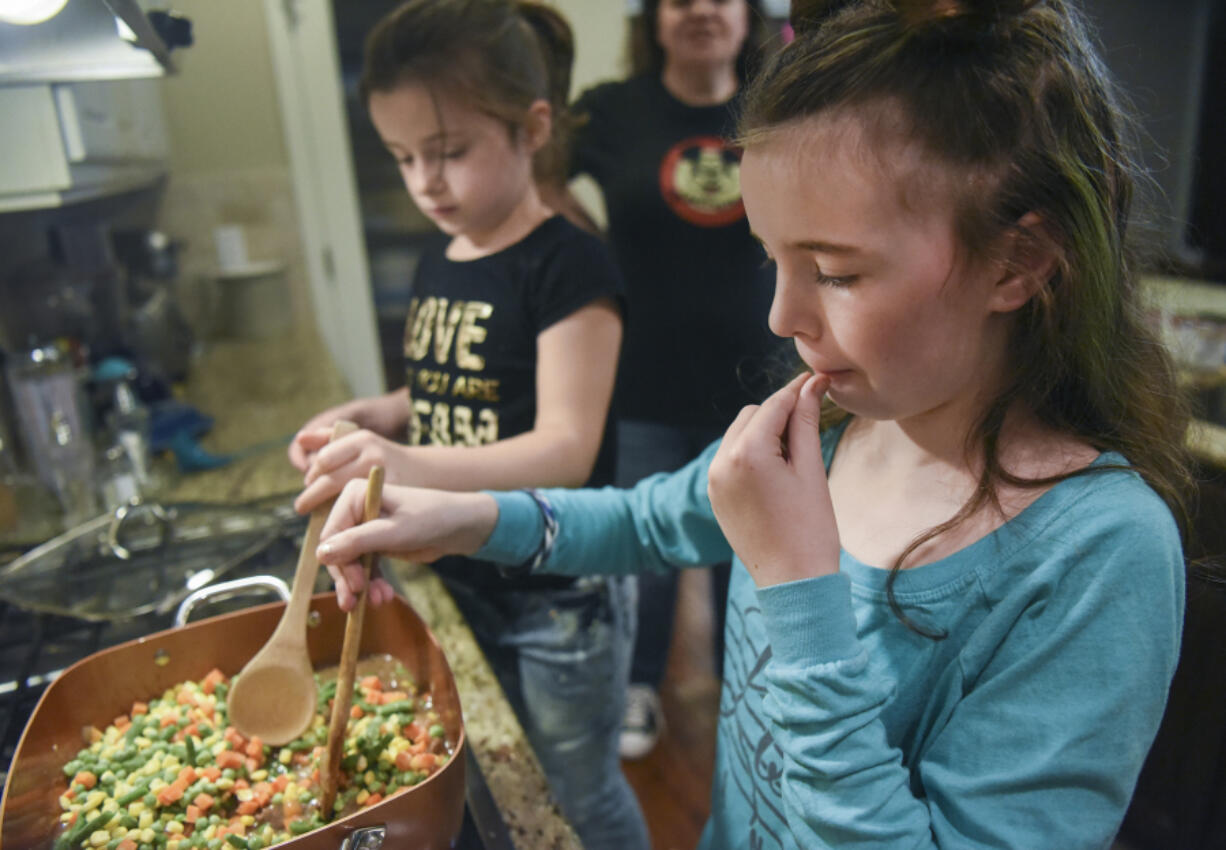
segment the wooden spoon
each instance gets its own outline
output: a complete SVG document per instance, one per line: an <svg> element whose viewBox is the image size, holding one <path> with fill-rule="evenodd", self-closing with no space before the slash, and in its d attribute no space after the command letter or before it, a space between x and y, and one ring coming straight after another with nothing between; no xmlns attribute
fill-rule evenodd
<svg viewBox="0 0 1226 850"><path fill-rule="evenodd" d="M374 553L366 553L361 560L364 577L363 587L357 594L355 605L347 617L338 672L336 693L332 707L327 744L323 756L320 773L321 786L320 805L321 816L326 820L331 820L337 790L340 764L343 754L343 745L349 717L356 664L360 648L368 588L375 557ZM383 467L373 466L369 474L364 506L364 523L379 517L384 477Z"/></svg>
<svg viewBox="0 0 1226 850"><path fill-rule="evenodd" d="M316 685L306 640L307 617L319 566L316 553L322 528L335 500L329 500L312 511L296 568L290 599L274 632L267 642L245 666L232 683L227 700L230 722L246 737L260 739L262 743L275 746L283 745L302 735L309 727L316 711ZM334 440L357 429L354 423L342 420L335 423L330 439Z"/></svg>

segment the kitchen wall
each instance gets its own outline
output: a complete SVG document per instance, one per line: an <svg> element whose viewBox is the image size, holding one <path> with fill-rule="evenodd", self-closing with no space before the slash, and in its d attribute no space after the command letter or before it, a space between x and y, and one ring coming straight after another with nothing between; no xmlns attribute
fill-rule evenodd
<svg viewBox="0 0 1226 850"><path fill-rule="evenodd" d="M243 228L251 261L282 260L286 262L285 286L293 314L298 322L314 321L307 288L288 158L274 84L263 3L205 0L176 0L175 9L192 20L195 44L174 54L179 73L163 79L163 102L170 145L169 178L158 208L158 226L186 242L181 259L182 294L190 312L207 320L216 313L218 291L213 278L218 264L212 230L220 224L237 224Z"/></svg>

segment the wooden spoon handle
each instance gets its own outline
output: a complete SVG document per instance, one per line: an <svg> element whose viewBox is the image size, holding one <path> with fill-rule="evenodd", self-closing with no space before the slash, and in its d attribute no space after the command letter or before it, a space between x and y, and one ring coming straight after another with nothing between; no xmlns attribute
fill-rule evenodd
<svg viewBox="0 0 1226 850"><path fill-rule="evenodd" d="M320 805L322 819L331 820L337 791L340 764L343 754L343 745L348 722L356 665L360 649L365 609L375 554L369 553L362 556L363 586L356 596L356 603L347 618L338 671L336 692L331 712L327 744L322 760ZM364 506L364 523L379 517L384 476L383 467L374 466L369 474Z"/></svg>
<svg viewBox="0 0 1226 850"><path fill-rule="evenodd" d="M300 640L305 644L305 628L310 602L319 568L316 552L323 526L335 501L334 497L316 507L311 513L296 567L290 598L273 637L284 640ZM329 443L359 429L355 423L339 419L334 425Z"/></svg>

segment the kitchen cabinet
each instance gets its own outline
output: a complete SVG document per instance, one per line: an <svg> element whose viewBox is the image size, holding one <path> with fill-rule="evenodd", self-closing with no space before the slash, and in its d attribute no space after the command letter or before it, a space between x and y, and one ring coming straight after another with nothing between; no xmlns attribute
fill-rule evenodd
<svg viewBox="0 0 1226 850"><path fill-rule="evenodd" d="M10 129L0 136L0 212L45 209L152 185L164 174L168 148L159 92L155 80L128 79L0 86L0 111Z"/></svg>

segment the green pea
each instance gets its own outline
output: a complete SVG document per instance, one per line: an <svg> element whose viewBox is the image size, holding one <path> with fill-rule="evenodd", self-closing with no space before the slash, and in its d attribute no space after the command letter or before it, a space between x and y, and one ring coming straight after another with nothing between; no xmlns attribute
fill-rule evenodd
<svg viewBox="0 0 1226 850"><path fill-rule="evenodd" d="M428 733L431 737L438 738L443 738L445 734L445 728L440 724L435 724L429 727Z"/></svg>

